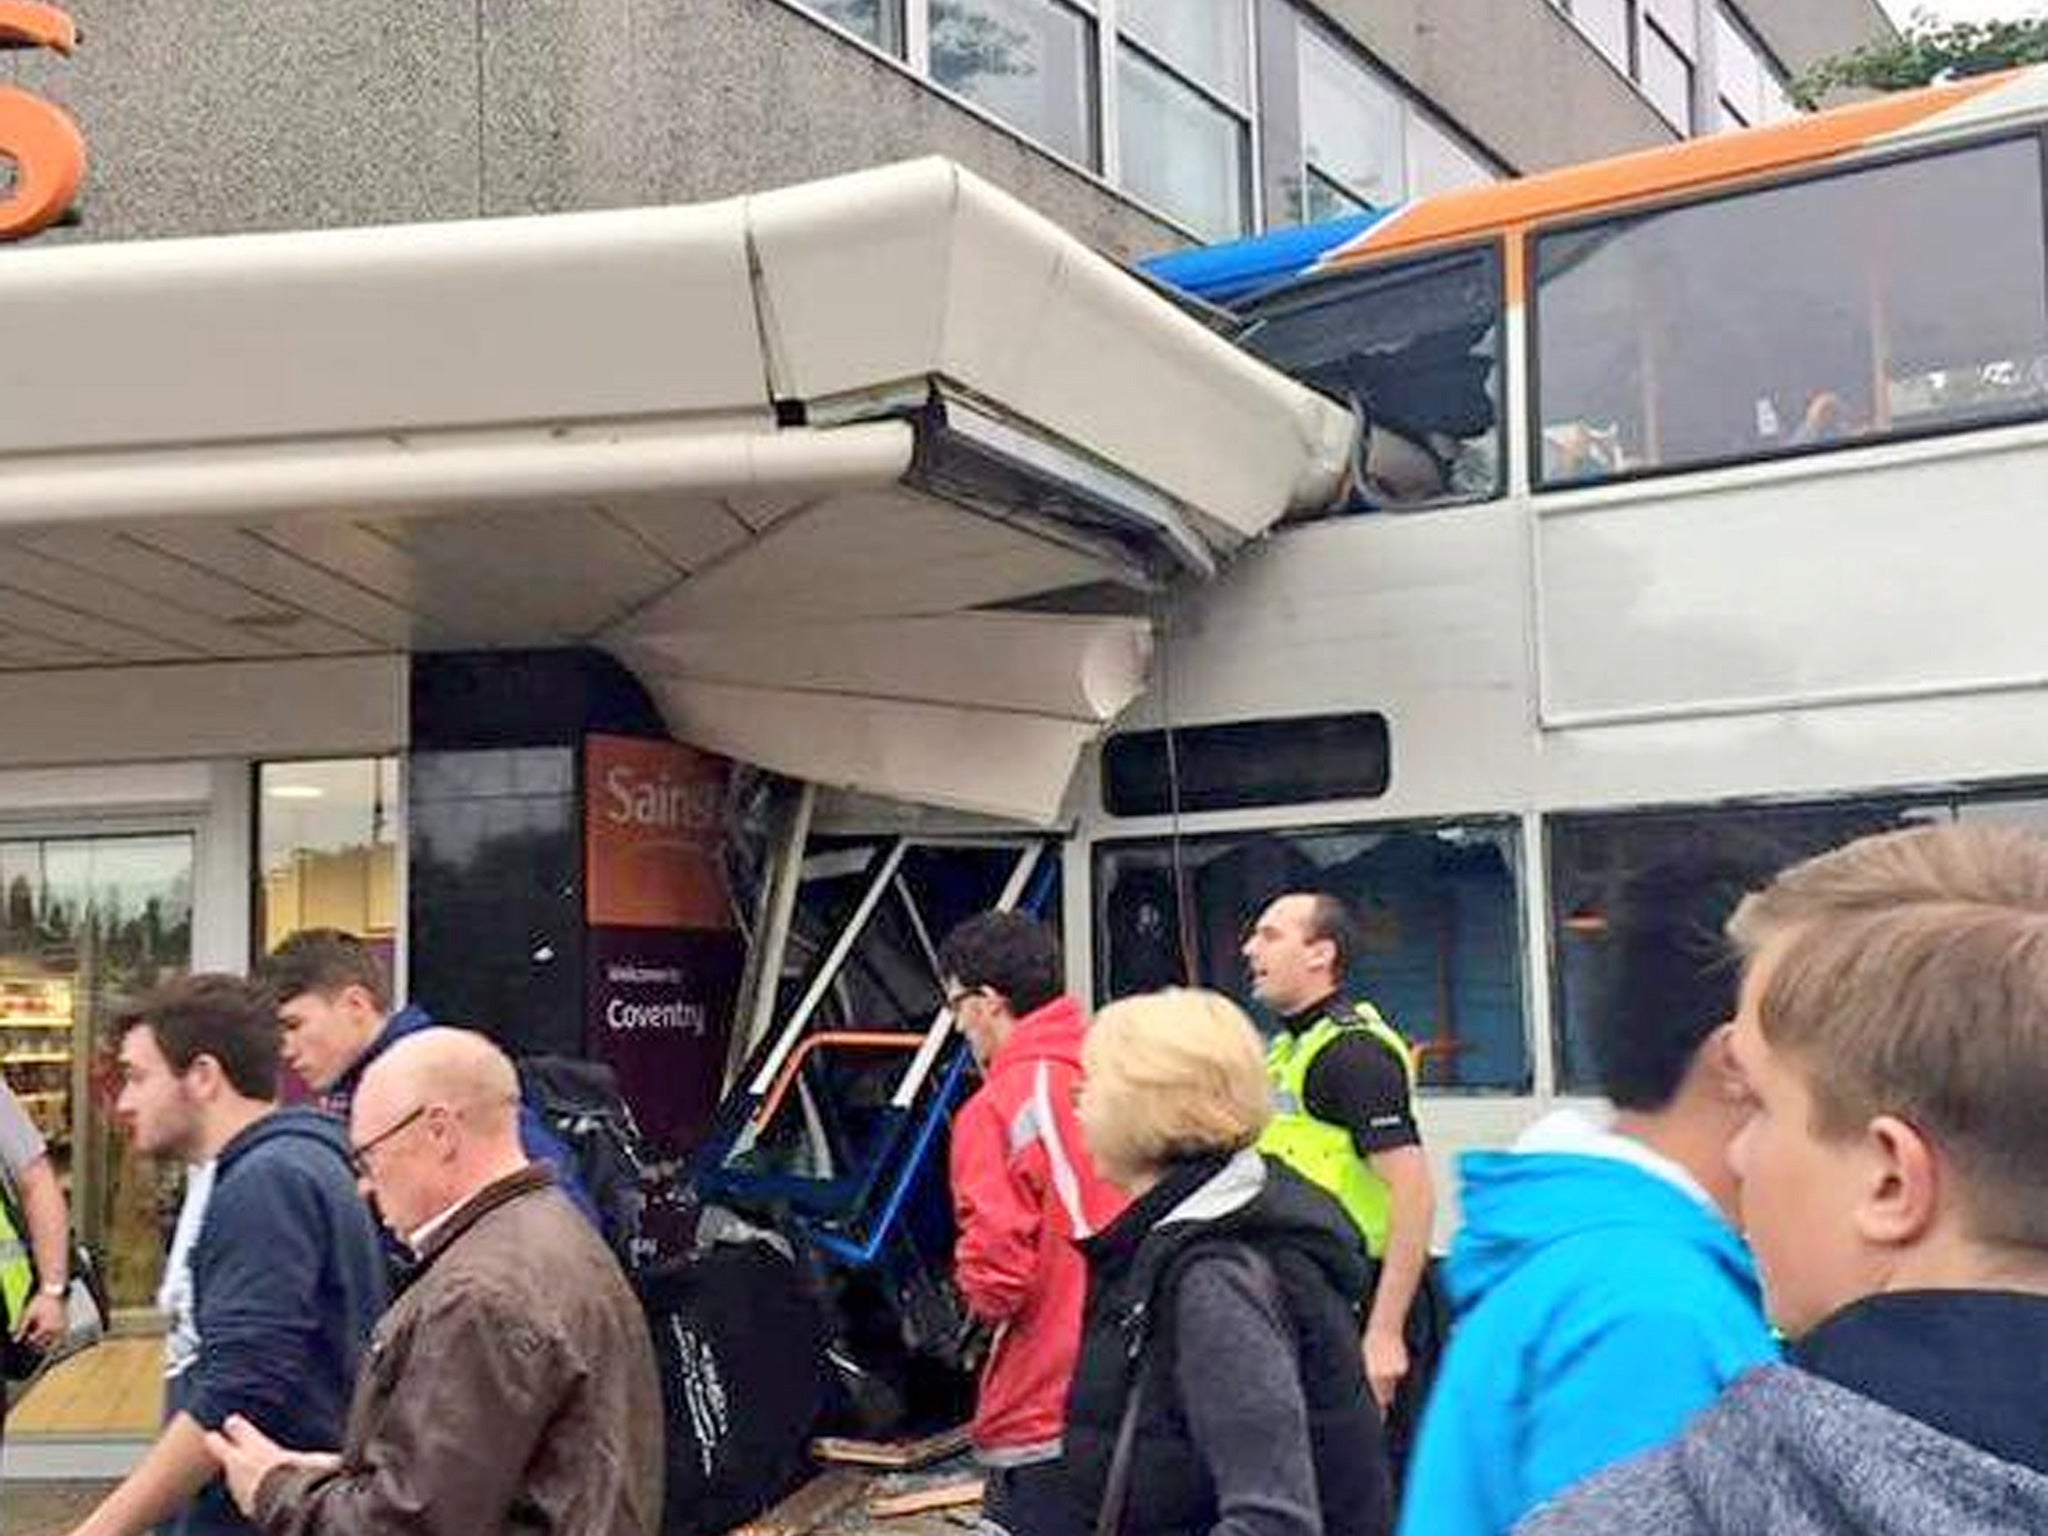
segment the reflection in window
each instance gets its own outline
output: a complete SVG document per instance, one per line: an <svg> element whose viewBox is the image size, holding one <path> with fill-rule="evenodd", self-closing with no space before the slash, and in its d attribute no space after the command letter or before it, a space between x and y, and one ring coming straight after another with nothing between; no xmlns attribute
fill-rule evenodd
<svg viewBox="0 0 2048 1536"><path fill-rule="evenodd" d="M804 6L875 46L900 56L903 47L902 0L800 0Z"/></svg>
<svg viewBox="0 0 2048 1536"><path fill-rule="evenodd" d="M399 767L396 757L266 763L258 767L259 943L266 953L298 930L333 927L365 939L380 949L388 973L398 926L397 840L401 818L398 799Z"/></svg>
<svg viewBox="0 0 2048 1536"><path fill-rule="evenodd" d="M1299 196L1299 217L1308 222L1365 207L1383 207L1398 201L1406 194L1403 110L1401 98L1368 68L1311 27L1301 27L1299 55L1303 180Z"/></svg>
<svg viewBox="0 0 2048 1536"><path fill-rule="evenodd" d="M1239 107L1247 105L1250 68L1248 0L1208 0L1201 4L1189 4L1187 0L1119 0L1118 13L1121 30L1175 69Z"/></svg>
<svg viewBox="0 0 2048 1536"><path fill-rule="evenodd" d="M929 26L930 70L934 82L975 102L1020 131L1080 165L1096 164L1092 23L1057 0L931 0Z"/></svg>
<svg viewBox="0 0 2048 1536"><path fill-rule="evenodd" d="M2037 414L2048 401L2048 338L2039 149L2033 140L2013 140L1543 236L1537 241L1537 329L1544 482L1556 485L1663 467L1740 461L1818 446Z"/></svg>
<svg viewBox="0 0 2048 1536"><path fill-rule="evenodd" d="M1500 373L1498 365L1501 288L1497 248L1488 248L1390 265L1297 288L1254 312L1241 340L1251 352L1340 399L1356 401L1370 425L1361 498L1365 507L1403 507L1487 497L1499 494Z"/></svg>
<svg viewBox="0 0 2048 1536"><path fill-rule="evenodd" d="M1607 915L1633 876L1656 865L1731 861L1764 872L1759 877L1866 835L1954 821L1995 822L2048 832L2048 801L2003 791L1971 795L1873 797L1790 806L1726 807L1550 818L1546 831L1555 967L1558 1084L1561 1092L1599 1092L1591 1029L1610 979L1612 960L1606 948Z"/></svg>
<svg viewBox="0 0 2048 1536"><path fill-rule="evenodd" d="M1166 839L1098 844L1095 865L1097 1002L1190 981L1224 991L1253 1008L1239 951L1246 927L1270 899L1293 890L1320 890L1344 898L1359 921L1363 943L1349 985L1374 1003L1423 1051L1425 1084L1439 1088L1523 1091L1529 1086L1514 824L1503 821L1412 828L1360 827L1304 832L1250 832L1182 840L1178 855Z"/></svg>
<svg viewBox="0 0 2048 1536"><path fill-rule="evenodd" d="M1248 231L1247 130L1241 121L1127 47L1119 56L1119 146L1121 182L1131 193L1180 221L1205 240L1227 240Z"/></svg>

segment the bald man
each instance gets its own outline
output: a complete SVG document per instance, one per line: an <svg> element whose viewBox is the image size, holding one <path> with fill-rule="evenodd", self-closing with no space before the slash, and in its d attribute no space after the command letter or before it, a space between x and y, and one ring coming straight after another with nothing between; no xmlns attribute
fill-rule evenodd
<svg viewBox="0 0 2048 1536"><path fill-rule="evenodd" d="M238 1504L269 1536L360 1536L400 1530L446 1536L486 1536L515 1529L595 1536L654 1536L661 1518L663 1404L643 1312L608 1249L539 1163L530 1162L521 1148L515 1068L489 1039L466 1031L434 1027L401 1039L365 1072L350 1112L355 1173L384 1221L419 1256L418 1276L379 1324L356 1389L340 1454L285 1449L241 1418L208 1439Z"/></svg>

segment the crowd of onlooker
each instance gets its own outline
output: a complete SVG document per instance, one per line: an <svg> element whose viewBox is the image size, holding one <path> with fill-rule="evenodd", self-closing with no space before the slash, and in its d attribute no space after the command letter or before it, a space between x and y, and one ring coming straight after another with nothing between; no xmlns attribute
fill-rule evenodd
<svg viewBox="0 0 2048 1536"><path fill-rule="evenodd" d="M988 1531L1005 1536L1890 1536L2048 1531L2048 1201L2048 841L2019 831L1953 825L1870 838L1779 872L1724 848L1636 873L1604 920L1612 973L1595 1035L1606 1108L1557 1108L1506 1148L1460 1159L1461 1224L1442 1264L1428 1258L1436 1200L1415 1111L1416 1053L1366 998L1349 914L1327 893L1283 892L1250 922L1242 954L1268 1033L1219 993L1181 988L1114 1000L1089 1020L1043 924L1008 911L968 919L937 950L946 1008L982 1070L950 1133L958 1292L991 1334L973 1427ZM163 1285L169 1394L164 1428L139 1465L76 1529L89 1533L651 1533L661 1526L664 1406L643 1307L602 1236L566 1151L523 1103L514 1064L485 1036L394 1012L376 956L349 936L322 930L293 938L250 977L178 978L118 1017L119 1118L140 1152L191 1168ZM0 1091L0 1295L18 1348L43 1348L63 1333L68 1237L62 1192L39 1136ZM279 1106L285 1063L320 1095L312 1106Z"/></svg>

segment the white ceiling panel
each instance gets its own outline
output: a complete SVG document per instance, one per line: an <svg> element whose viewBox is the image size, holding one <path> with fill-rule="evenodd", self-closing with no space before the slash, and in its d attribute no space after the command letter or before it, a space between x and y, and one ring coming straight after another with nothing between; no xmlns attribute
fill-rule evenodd
<svg viewBox="0 0 2048 1536"><path fill-rule="evenodd" d="M105 619L60 605L8 586L0 585L0 630L19 631L40 639L78 647L98 660L144 661L191 657L193 652L188 648Z"/></svg>
<svg viewBox="0 0 2048 1536"><path fill-rule="evenodd" d="M633 532L599 512L567 506L513 511L477 511L427 517L379 519L364 526L412 558L415 590L438 593L458 584L488 603L495 635L509 626L535 634L568 639L588 636L681 580L682 570Z"/></svg>
<svg viewBox="0 0 2048 1536"><path fill-rule="evenodd" d="M355 584L239 528L225 524L194 521L133 529L128 536L138 544L156 549L234 581L265 598L321 616L382 647L407 651L420 640L424 627L414 613L363 586Z"/></svg>
<svg viewBox="0 0 2048 1536"><path fill-rule="evenodd" d="M178 608L269 636L280 650L295 654L345 653L374 647L378 638L309 614L292 602L257 590L224 574L146 544L129 534L86 526L24 536L15 542L46 557L64 562L131 591L148 594Z"/></svg>
<svg viewBox="0 0 2048 1536"><path fill-rule="evenodd" d="M0 569L9 585L81 612L103 616L201 655L226 658L289 655L289 647L259 628L237 626L110 582L105 576L25 548L17 544L0 545Z"/></svg>
<svg viewBox="0 0 2048 1536"><path fill-rule="evenodd" d="M731 551L751 536L751 526L722 499L682 496L615 499L605 504L603 511L661 553L681 571L695 571Z"/></svg>
<svg viewBox="0 0 2048 1536"><path fill-rule="evenodd" d="M687 584L649 611L647 628L802 622L956 611L1100 578L1101 566L1078 554L927 497L902 491L839 495L781 521L748 547Z"/></svg>

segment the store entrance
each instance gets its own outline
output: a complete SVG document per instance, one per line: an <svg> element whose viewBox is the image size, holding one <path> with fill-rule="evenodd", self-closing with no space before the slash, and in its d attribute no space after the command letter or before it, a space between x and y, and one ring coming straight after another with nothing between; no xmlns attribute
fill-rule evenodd
<svg viewBox="0 0 2048 1536"><path fill-rule="evenodd" d="M183 1169L157 1165L132 1154L111 1113L118 1082L107 1025L123 1003L191 966L195 836L189 832L27 836L0 832L0 1072L47 1138L72 1206L74 1228L102 1259L115 1308L150 1308L160 1279L166 1220L175 1214Z"/></svg>

